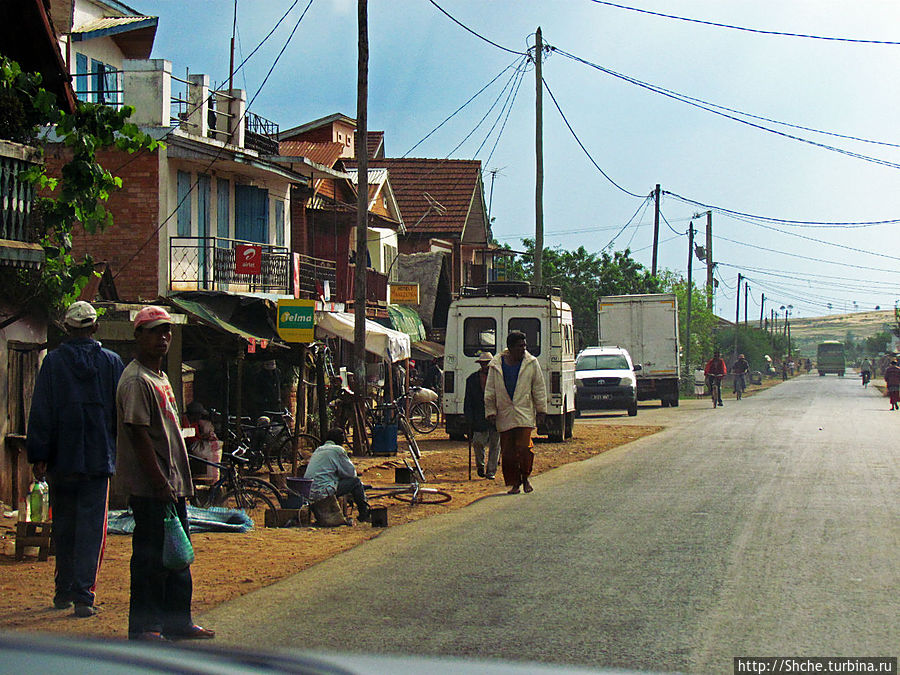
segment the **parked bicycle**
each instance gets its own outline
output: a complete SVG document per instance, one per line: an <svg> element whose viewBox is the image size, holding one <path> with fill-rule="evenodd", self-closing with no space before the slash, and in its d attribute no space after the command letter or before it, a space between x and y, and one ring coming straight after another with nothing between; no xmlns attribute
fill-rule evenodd
<svg viewBox="0 0 900 675"><path fill-rule="evenodd" d="M427 481L419 463L421 453L410 421L406 414L405 405L401 405L403 397L390 403L373 406L366 411L367 426L373 429L377 425L396 422L399 430L405 438L409 452L412 457L418 477L423 482Z"/></svg>
<svg viewBox="0 0 900 675"><path fill-rule="evenodd" d="M411 387L408 394L403 394L397 399L397 403L405 408L407 397L411 400L409 408L409 420L413 428L421 434L428 434L435 430L438 424L440 416L440 409L436 403L437 395L433 390L421 387Z"/></svg>
<svg viewBox="0 0 900 675"><path fill-rule="evenodd" d="M435 488L423 487L416 474L404 459L404 463L409 471L411 478L411 482L407 484L398 484L390 486L377 486L365 485L367 495L372 498L388 497L412 504L439 504L448 502L453 498L449 493Z"/></svg>
<svg viewBox="0 0 900 675"><path fill-rule="evenodd" d="M298 451L300 456L311 454L321 443L317 436L301 432L294 434L294 418L286 408L281 411L267 411L258 419L251 433L251 452L262 457L262 462L271 471L284 471L292 458L295 438L299 440Z"/></svg>
<svg viewBox="0 0 900 675"><path fill-rule="evenodd" d="M194 505L203 508L214 506L244 510L255 522L263 520L265 510L279 508L283 505L283 495L274 485L260 478L244 475L250 462L238 452L225 452L223 456L223 462L215 462L189 454L190 459L219 469L221 478L206 490L198 490L192 499Z"/></svg>

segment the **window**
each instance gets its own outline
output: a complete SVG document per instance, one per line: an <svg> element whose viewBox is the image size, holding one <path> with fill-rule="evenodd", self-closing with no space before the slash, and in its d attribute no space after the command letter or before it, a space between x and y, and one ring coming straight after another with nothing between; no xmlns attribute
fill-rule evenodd
<svg viewBox="0 0 900 675"><path fill-rule="evenodd" d="M246 185L235 185L235 239L259 243L269 243L269 199L268 190Z"/></svg>
<svg viewBox="0 0 900 675"><path fill-rule="evenodd" d="M483 351L487 351L496 354L496 322L494 318L480 317L465 318L463 330L464 335L463 342L463 350L465 355L472 357L476 356Z"/></svg>
<svg viewBox="0 0 900 675"><path fill-rule="evenodd" d="M217 182L217 237L225 239L229 238L230 230L229 224L230 200L230 185L228 180L218 179ZM223 241L218 243L223 246Z"/></svg>
<svg viewBox="0 0 900 675"><path fill-rule="evenodd" d="M86 55L80 53L76 53L76 71L74 80L76 93L79 100L86 101L91 100L88 93L91 87L88 69L88 59Z"/></svg>
<svg viewBox="0 0 900 675"><path fill-rule="evenodd" d="M388 277L388 281L397 281L398 272L395 263L397 256L397 248L384 243L383 248L383 257L385 268L385 273Z"/></svg>
<svg viewBox="0 0 900 675"><path fill-rule="evenodd" d="M620 354L607 354L605 355L585 355L579 358L576 363L576 371L603 370L630 370L626 357Z"/></svg>
<svg viewBox="0 0 900 675"><path fill-rule="evenodd" d="M515 331L520 331L526 335L527 345L527 349L532 355L537 356L541 354L541 324L540 319L534 318L511 318L508 323L508 333Z"/></svg>
<svg viewBox="0 0 900 675"><path fill-rule="evenodd" d="M191 235L191 175L187 172L177 171L177 235L186 237Z"/></svg>

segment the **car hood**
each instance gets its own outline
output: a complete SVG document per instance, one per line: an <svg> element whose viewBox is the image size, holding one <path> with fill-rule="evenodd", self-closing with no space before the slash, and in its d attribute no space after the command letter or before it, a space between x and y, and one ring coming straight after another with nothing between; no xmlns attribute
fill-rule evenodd
<svg viewBox="0 0 900 675"><path fill-rule="evenodd" d="M588 370L576 371L575 376L576 381L584 379L603 378L621 378L628 377L635 378L633 371L625 369L617 369L611 370L602 369L598 370Z"/></svg>

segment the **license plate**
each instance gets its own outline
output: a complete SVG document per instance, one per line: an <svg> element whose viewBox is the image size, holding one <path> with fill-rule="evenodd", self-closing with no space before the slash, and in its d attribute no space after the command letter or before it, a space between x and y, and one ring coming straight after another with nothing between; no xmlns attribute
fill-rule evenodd
<svg viewBox="0 0 900 675"><path fill-rule="evenodd" d="M611 394L594 394L591 396L591 400L609 400L613 397L612 396Z"/></svg>

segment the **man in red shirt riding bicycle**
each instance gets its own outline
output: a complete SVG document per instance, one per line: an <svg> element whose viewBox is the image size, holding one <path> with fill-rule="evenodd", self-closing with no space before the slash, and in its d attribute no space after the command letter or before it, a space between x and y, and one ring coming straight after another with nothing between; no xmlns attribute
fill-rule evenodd
<svg viewBox="0 0 900 675"><path fill-rule="evenodd" d="M718 382L718 399L717 403L719 406L723 405L721 398L721 381L727 373L727 368L725 363L720 354L718 349L714 351L713 358L706 363L704 371L711 392L712 390L713 378L717 378Z"/></svg>

